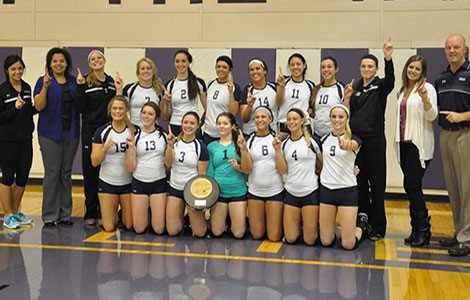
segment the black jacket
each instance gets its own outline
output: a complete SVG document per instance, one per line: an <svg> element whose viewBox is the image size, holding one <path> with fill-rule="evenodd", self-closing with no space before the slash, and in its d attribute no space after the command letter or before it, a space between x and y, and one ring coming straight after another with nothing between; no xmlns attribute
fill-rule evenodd
<svg viewBox="0 0 470 300"><path fill-rule="evenodd" d="M384 116L387 103L387 96L393 89L395 80L393 62L392 60L385 60L385 77L383 78L376 77L364 88L362 79L358 82L351 97L350 104L351 113L350 124L352 132L361 138L383 137L385 134L384 132L385 120Z"/></svg>
<svg viewBox="0 0 470 300"><path fill-rule="evenodd" d="M18 91L16 91L8 79L4 83L0 85L0 140L21 141L31 139L34 128L33 115L37 113L37 112L32 103L32 94L30 85L22 80L21 81L21 89L20 96L25 102L23 106L18 110L15 106L18 96Z"/></svg>
<svg viewBox="0 0 470 300"><path fill-rule="evenodd" d="M114 79L107 74L105 74L105 81L98 86L86 83L77 85L77 94L75 101L77 111L82 114L82 129L83 133L93 134L97 128L107 123L109 120L107 108L109 102L116 94Z"/></svg>

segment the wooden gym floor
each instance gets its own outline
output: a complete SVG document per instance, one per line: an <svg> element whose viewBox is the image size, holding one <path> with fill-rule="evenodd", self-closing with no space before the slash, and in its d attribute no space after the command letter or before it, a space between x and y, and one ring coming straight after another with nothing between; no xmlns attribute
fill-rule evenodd
<svg viewBox="0 0 470 300"><path fill-rule="evenodd" d="M423 248L413 248L403 244L403 239L410 231L407 201L387 201L388 233L386 239L375 243L366 240L356 251L343 251L337 244L334 248L311 247L252 240L248 237L243 240L235 240L228 237L217 239L197 239L188 235L172 238L148 233L141 235L123 231L105 233L98 227L86 228L82 221L84 201L82 187L73 187L74 206L73 213L75 225L68 227L43 227L40 217L41 211L42 187L28 185L22 205L22 210L26 215L33 216L35 223L16 230L0 229L0 299L239 299L383 299L470 299L470 257L457 258L448 256L446 250L438 245L437 239L453 234L452 217L449 204L429 203L433 237L431 244Z"/></svg>

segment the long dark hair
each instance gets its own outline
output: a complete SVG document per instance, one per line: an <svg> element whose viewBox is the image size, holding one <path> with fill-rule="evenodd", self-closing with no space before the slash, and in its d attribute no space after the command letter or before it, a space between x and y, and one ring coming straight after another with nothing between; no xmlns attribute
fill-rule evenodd
<svg viewBox="0 0 470 300"><path fill-rule="evenodd" d="M424 57L420 55L412 55L406 62L403 69L402 74L402 85L399 91L399 93L406 92L406 91L409 87L409 80L407 76L407 69L409 65L413 62L420 62L422 67L422 71L421 75L419 79L415 84L415 87L419 87L423 82L425 79L427 75L427 63L425 57Z"/></svg>
<svg viewBox="0 0 470 300"><path fill-rule="evenodd" d="M235 116L232 113L228 112L223 112L219 114L216 119L216 123L217 123L220 117L224 117L228 118L229 122L232 126L234 126L232 130L231 131L232 136L232 140L234 144L236 153L240 156L241 156L241 152L239 147L238 146L237 142L238 138L238 124L237 124Z"/></svg>
<svg viewBox="0 0 470 300"><path fill-rule="evenodd" d="M154 111L156 116L155 123L155 127L158 131L160 135L161 136L165 135L164 134L163 128L158 124L157 120L160 116L161 114L161 110L157 104L155 102L149 101L144 104L141 109L141 114L145 106L151 107Z"/></svg>
<svg viewBox="0 0 470 300"><path fill-rule="evenodd" d="M290 65L290 63L293 58L299 58L305 66L305 67L302 74L302 79L305 79L305 75L307 70L307 66L306 61L304 57L304 56L299 53L294 53L289 57L288 62L289 67Z"/></svg>
<svg viewBox="0 0 470 300"><path fill-rule="evenodd" d="M4 71L7 78L8 80L8 68L17 62L20 62L24 69L26 68L26 67L21 57L17 55L8 55L4 61Z"/></svg>
<svg viewBox="0 0 470 300"><path fill-rule="evenodd" d="M199 90L198 83L196 75L192 72L189 66L188 67L188 95L190 100L196 100L197 97L199 93ZM191 55L188 51L184 49L180 49L175 53L174 58L175 60L176 55L180 54L184 54L187 58L187 59L191 65L193 59Z"/></svg>
<svg viewBox="0 0 470 300"><path fill-rule="evenodd" d="M62 54L66 60L67 66L64 72L65 77L70 77L70 72L72 68L72 59L69 53L66 49L57 47L54 47L49 50L46 56L46 67L48 70L49 74L51 74L52 70L50 66L52 59L55 54Z"/></svg>

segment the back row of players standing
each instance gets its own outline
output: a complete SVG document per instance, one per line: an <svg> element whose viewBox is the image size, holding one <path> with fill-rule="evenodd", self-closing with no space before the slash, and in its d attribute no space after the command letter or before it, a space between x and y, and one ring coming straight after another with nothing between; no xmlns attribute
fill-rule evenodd
<svg viewBox="0 0 470 300"><path fill-rule="evenodd" d="M336 60L332 57L327 57L321 60L321 73L324 81L316 87L314 83L305 77L307 66L305 59L301 54L295 53L288 60L291 76L285 76L280 74L276 83L267 81L268 68L265 62L258 57L249 61L249 72L252 82L242 90L231 78L232 62L228 56L221 56L217 59L215 68L217 77L206 85L203 79L196 77L189 68L192 58L188 52L181 50L175 56L175 66L178 71L178 75L163 86L156 84L145 88L139 81L126 85L123 90L123 94L129 98L131 122L140 126L140 109L145 102L151 101L159 104L162 109L162 119L168 120L175 135L179 135L182 116L189 111L199 112L197 99L198 97L205 112L204 142L207 144L219 137L216 128L215 118L222 112L230 112L236 115L239 110L243 121L243 134L248 135L256 130L253 119L253 111L259 106L269 107L273 113L274 118L271 129L287 133L286 122L286 113L290 108L295 107L302 109L307 116L314 114L315 124L314 134L320 137L332 130L328 115L329 110L332 106L343 102L344 94L344 85L335 79L338 68ZM143 76L143 72L148 72L156 78L156 67L150 59L141 59L138 64L137 76ZM310 110L310 102L315 99L313 110ZM179 63L185 67L178 67ZM310 119L307 124L310 127Z"/></svg>

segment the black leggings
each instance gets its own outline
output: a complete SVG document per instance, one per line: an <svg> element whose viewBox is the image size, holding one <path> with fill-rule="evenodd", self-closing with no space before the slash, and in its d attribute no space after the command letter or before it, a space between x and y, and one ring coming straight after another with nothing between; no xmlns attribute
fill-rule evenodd
<svg viewBox="0 0 470 300"><path fill-rule="evenodd" d="M95 167L91 164L92 140L93 133L82 131L82 169L84 181L85 207L85 212L84 219L96 219L100 217L99 209L98 188L98 183L99 173L100 167Z"/></svg>
<svg viewBox="0 0 470 300"><path fill-rule="evenodd" d="M0 148L0 165L2 172L2 185L11 186L14 182L18 186L24 187L27 182L32 164L32 158L33 152L31 139L27 140L19 141L8 141L2 140Z"/></svg>
<svg viewBox="0 0 470 300"><path fill-rule="evenodd" d="M425 168L422 168L419 156L418 148L414 144L410 143L406 143L400 142L400 164L404 177L403 185L410 202L411 209L415 211L426 211L426 205L424 199L422 188L422 180L425 173L426 169L430 162L430 160L425 161Z"/></svg>
<svg viewBox="0 0 470 300"><path fill-rule="evenodd" d="M358 212L367 214L369 218L369 222L373 228L377 230L382 236L385 236L387 222L385 212L384 201L386 182L386 142L385 137L371 138L362 138L362 145L357 157L356 162L360 170L357 180L358 186L358 193L359 203Z"/></svg>

